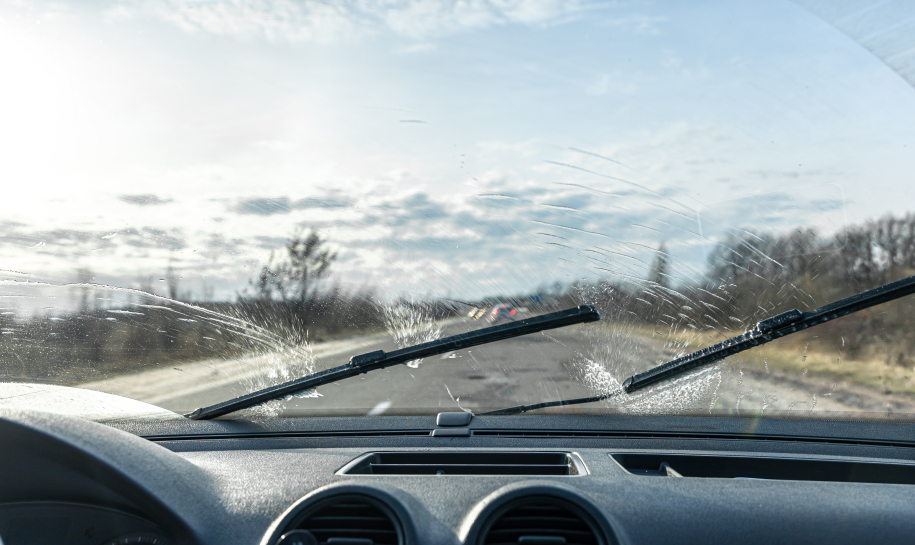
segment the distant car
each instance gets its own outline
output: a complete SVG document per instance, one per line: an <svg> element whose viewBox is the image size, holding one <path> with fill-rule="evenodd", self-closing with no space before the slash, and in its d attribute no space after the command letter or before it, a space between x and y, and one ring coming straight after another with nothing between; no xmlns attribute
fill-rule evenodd
<svg viewBox="0 0 915 545"><path fill-rule="evenodd" d="M517 311L513 306L506 304L501 304L494 307L491 312L488 321L493 324L499 324L514 321Z"/></svg>
<svg viewBox="0 0 915 545"><path fill-rule="evenodd" d="M468 317L474 320L478 320L482 318L487 313L487 309L485 307L481 308L475 307L468 313Z"/></svg>

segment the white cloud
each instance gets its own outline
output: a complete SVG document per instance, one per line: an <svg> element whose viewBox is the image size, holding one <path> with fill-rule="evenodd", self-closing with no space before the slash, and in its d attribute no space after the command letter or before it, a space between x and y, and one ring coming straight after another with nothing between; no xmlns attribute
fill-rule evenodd
<svg viewBox="0 0 915 545"><path fill-rule="evenodd" d="M219 0L215 1L139 0L122 4L108 11L107 19L112 21L144 14L151 14L176 25L187 32L200 32L249 39L265 39L270 41L309 42L326 43L351 40L386 30L404 37L420 40L499 25L518 24L533 26L546 26L567 21L593 6L583 0L413 0L360 1L354 0L331 3L315 0Z"/></svg>
<svg viewBox="0 0 915 545"><path fill-rule="evenodd" d="M356 13L346 4L335 5L314 1L272 0L228 0L212 2L184 2L180 1L148 2L144 1L133 4L136 11L150 13L176 25L186 32L200 32L242 38L261 38L273 41L311 41L321 43L350 39L356 34L360 26Z"/></svg>
<svg viewBox="0 0 915 545"><path fill-rule="evenodd" d="M704 245L732 225L775 230L801 222L833 231L844 219L843 190L860 203L858 217L909 206L898 195L913 159L904 153L913 104L903 93L892 94L871 81L834 94L850 80L846 70L836 78L810 79L809 63L790 67L760 58L738 69L729 64L737 38L714 41L721 54L675 47L663 38L638 39L637 61L623 63L627 49L614 50L619 25L639 29L639 17L609 22L580 17L581 26L552 33L515 32L507 47L464 48L452 67L420 57L390 59L383 53L419 54L448 46L433 39L451 33L510 25L548 26L578 17L593 4L540 1L367 1L217 0L192 2L135 0L110 4L109 22L133 18L139 32L97 25L83 11L59 20L60 37L49 34L51 24L3 13L11 30L0 34L0 61L11 84L0 90L5 122L0 134L6 158L0 172L9 180L0 209L0 259L8 269L67 278L84 265L109 281L131 287L139 276L163 271L170 258L188 278L196 274L231 296L297 225L316 227L344 250L336 270L358 286L377 276L439 292L474 294L498 284L512 292L551 274L563 279L614 271L640 278L661 240L679 257L701 269ZM349 56L292 55L286 47L261 47L267 41L319 43L362 40ZM171 48L177 29L254 41L220 49L208 40L183 40ZM695 34L709 34L695 20L671 18ZM579 47L566 38L590 29L594 37ZM361 39L396 33L402 40ZM819 83L820 94L804 92L808 83Z"/></svg>

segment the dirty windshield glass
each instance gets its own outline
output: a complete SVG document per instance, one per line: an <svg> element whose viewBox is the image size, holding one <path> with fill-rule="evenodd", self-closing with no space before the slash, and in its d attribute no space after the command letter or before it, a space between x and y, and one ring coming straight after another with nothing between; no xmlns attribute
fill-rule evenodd
<svg viewBox="0 0 915 545"><path fill-rule="evenodd" d="M758 321L791 309L805 311L915 273L915 9L901 2L769 2L429 1L354 2L213 0L2 3L0 15L0 406L38 408L99 418L168 418L348 362L352 355L399 348L589 303L603 319L434 356L328 384L227 416L382 415L488 410L613 392L629 376L752 329ZM907 418L915 412L915 336L912 297L877 306L772 342L634 393L584 405L546 409L553 413L734 414Z"/></svg>

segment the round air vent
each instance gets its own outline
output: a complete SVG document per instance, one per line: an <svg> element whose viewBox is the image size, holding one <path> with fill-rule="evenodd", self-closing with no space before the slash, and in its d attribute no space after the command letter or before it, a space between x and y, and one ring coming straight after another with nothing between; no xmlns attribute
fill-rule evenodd
<svg viewBox="0 0 915 545"><path fill-rule="evenodd" d="M401 545L403 541L401 528L393 512L383 503L370 497L359 495L340 495L319 502L307 508L290 523L283 534L288 534L295 530L305 530L312 534L318 544L333 543L357 545Z"/></svg>
<svg viewBox="0 0 915 545"><path fill-rule="evenodd" d="M480 535L479 545L506 545L511 544L534 545L560 544L577 545L606 545L598 526L586 512L570 502L557 498L545 496L537 496L524 498L510 502L494 512L483 526Z"/></svg>

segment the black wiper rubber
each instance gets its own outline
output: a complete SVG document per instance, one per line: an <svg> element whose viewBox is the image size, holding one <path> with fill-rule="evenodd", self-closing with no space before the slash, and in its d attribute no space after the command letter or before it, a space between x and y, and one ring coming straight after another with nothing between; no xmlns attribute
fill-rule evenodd
<svg viewBox="0 0 915 545"><path fill-rule="evenodd" d="M460 334L386 353L380 350L351 357L349 363L255 392L205 408L198 409L186 416L194 420L210 419L309 389L368 372L419 359L529 334L576 324L600 320L599 312L591 305L583 305L576 308L551 313L509 323Z"/></svg>
<svg viewBox="0 0 915 545"><path fill-rule="evenodd" d="M831 320L915 293L915 275L835 302L805 313L794 309L760 321L752 330L669 362L627 379L619 390L591 397L523 405L482 413L477 416L521 414L533 410L551 407L591 403L611 398L623 393L631 393L668 379L674 378L693 370L754 347Z"/></svg>

